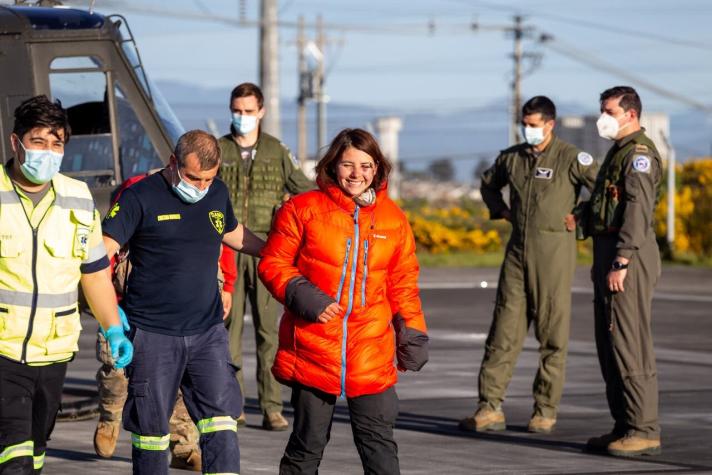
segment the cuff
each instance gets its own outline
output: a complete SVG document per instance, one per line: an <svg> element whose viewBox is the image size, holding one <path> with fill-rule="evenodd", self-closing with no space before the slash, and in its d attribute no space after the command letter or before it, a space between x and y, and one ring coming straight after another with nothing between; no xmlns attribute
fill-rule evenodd
<svg viewBox="0 0 712 475"><path fill-rule="evenodd" d="M310 322L316 322L320 314L331 304L336 301L326 294L320 289L302 276L291 279L287 285L285 292L285 306L293 313Z"/></svg>
<svg viewBox="0 0 712 475"><path fill-rule="evenodd" d="M104 270L110 265L110 261L105 254L103 257L93 262L85 264L80 264L80 272L83 274L89 274Z"/></svg>
<svg viewBox="0 0 712 475"><path fill-rule="evenodd" d="M629 260L633 257L635 251L630 249L618 249L617 252L617 256L619 256L625 258Z"/></svg>
<svg viewBox="0 0 712 475"><path fill-rule="evenodd" d="M399 366L411 371L419 371L427 362L429 358L429 337L424 333L416 329L407 327L404 318L398 313L393 316L393 324L396 335L396 355Z"/></svg>

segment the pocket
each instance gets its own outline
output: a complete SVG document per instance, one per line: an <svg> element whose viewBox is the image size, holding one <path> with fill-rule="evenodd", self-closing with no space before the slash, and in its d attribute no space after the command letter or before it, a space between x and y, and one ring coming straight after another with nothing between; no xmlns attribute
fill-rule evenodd
<svg viewBox="0 0 712 475"><path fill-rule="evenodd" d="M161 426L162 419L159 416L159 411L156 404L153 400L152 392L148 381L133 382L129 377L128 394L128 398L124 410L124 417L126 421L126 429L131 432L141 435L156 435L165 433Z"/></svg>
<svg viewBox="0 0 712 475"><path fill-rule="evenodd" d="M8 307L0 307L0 338L3 340L10 340L25 337L28 329L26 319L20 322L14 308Z"/></svg>
<svg viewBox="0 0 712 475"><path fill-rule="evenodd" d="M17 257L25 251L25 244L26 240L20 239L20 236L12 235L7 235L3 234L2 239L0 239L0 257L7 258L13 258Z"/></svg>
<svg viewBox="0 0 712 475"><path fill-rule="evenodd" d="M78 338L82 328L80 320L80 316L77 306L53 312L52 319L52 329L48 340L45 345L47 354L53 354L74 352L78 352Z"/></svg>

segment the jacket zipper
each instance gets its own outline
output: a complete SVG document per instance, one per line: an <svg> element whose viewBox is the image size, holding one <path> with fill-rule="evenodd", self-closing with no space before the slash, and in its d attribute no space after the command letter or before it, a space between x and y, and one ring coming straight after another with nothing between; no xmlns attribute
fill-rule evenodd
<svg viewBox="0 0 712 475"><path fill-rule="evenodd" d="M347 322L353 308L353 304L355 285L355 278L357 267L357 261L359 246L359 227L358 223L359 207L357 204L354 213L354 246L350 280L349 286L348 303L347 309L343 320L342 327L343 332L341 357L342 359L341 392L340 397L343 399L345 395L346 363L346 352L348 331L347 326Z"/></svg>
<svg viewBox="0 0 712 475"><path fill-rule="evenodd" d="M33 227L29 216L21 200L22 200L16 188L15 192L31 229L33 238L32 243L32 277L33 285L32 302L27 332L23 342L20 362L26 364L26 357L27 347L32 334L34 320L36 313L38 298L37 262L38 244L38 230L41 224L47 215L54 206L54 199L45 212L38 223L37 227Z"/></svg>
<svg viewBox="0 0 712 475"><path fill-rule="evenodd" d="M339 285L336 297L336 303L340 302L343 289L343 285L345 280L350 249L351 247L351 238L348 238L346 244L346 250L343 263L341 276Z"/></svg>
<svg viewBox="0 0 712 475"><path fill-rule="evenodd" d="M368 268L367 264L368 254L368 241L367 239L363 241L364 246L363 269L362 285L361 292L361 306L364 307L366 306L366 285L368 274Z"/></svg>

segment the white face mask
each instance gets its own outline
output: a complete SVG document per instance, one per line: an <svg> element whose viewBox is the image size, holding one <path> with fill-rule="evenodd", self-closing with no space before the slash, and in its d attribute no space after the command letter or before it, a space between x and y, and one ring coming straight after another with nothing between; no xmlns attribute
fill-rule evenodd
<svg viewBox="0 0 712 475"><path fill-rule="evenodd" d="M522 126L522 134L528 144L535 146L541 144L545 138L544 131L544 127L536 127Z"/></svg>
<svg viewBox="0 0 712 475"><path fill-rule="evenodd" d="M602 113L596 123L599 135L604 139L615 140L622 128L619 124L617 119L610 115L606 113ZM628 126L627 124L622 127Z"/></svg>

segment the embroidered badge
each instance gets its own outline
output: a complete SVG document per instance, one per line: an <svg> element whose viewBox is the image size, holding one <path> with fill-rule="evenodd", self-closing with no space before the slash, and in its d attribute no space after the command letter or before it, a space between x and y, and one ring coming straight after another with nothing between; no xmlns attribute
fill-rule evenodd
<svg viewBox="0 0 712 475"><path fill-rule="evenodd" d="M634 170L645 173L649 173L651 165L650 160L647 156L640 155L635 157L634 156L633 165Z"/></svg>
<svg viewBox="0 0 712 475"><path fill-rule="evenodd" d="M209 212L209 218L211 223L218 233L222 235L224 230L225 223L224 219L224 215L222 212L213 210Z"/></svg>
<svg viewBox="0 0 712 475"><path fill-rule="evenodd" d="M535 175L535 178L546 179L551 179L553 175L553 170L549 168L545 168L537 167Z"/></svg>
<svg viewBox="0 0 712 475"><path fill-rule="evenodd" d="M593 162L593 157L589 154L585 152L580 152L577 157L578 162L582 165L585 166L590 166Z"/></svg>
<svg viewBox="0 0 712 475"><path fill-rule="evenodd" d="M74 250L75 255L80 256L86 256L88 252L88 247L89 235L90 231L89 228L81 226L77 226L75 237Z"/></svg>
<svg viewBox="0 0 712 475"><path fill-rule="evenodd" d="M108 214L107 217L108 218L114 218L119 211L120 210L120 206L119 203L116 203L111 209Z"/></svg>

